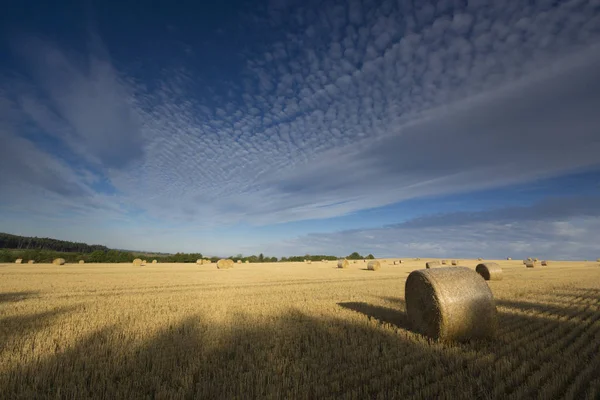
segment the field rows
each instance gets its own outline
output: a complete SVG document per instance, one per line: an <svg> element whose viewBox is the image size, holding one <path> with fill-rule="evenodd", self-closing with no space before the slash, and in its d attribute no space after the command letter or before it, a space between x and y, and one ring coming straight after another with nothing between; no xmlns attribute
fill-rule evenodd
<svg viewBox="0 0 600 400"><path fill-rule="evenodd" d="M542 269L527 269L519 262L502 262L505 279L489 283L496 299L500 323L496 339L462 344L434 342L409 330L404 303L404 282L410 271L423 266L423 261L383 266L379 272L363 271L364 265L353 264L346 270L335 269L333 263L293 264L250 264L222 272L208 266L164 265L133 269L130 265L73 265L58 269L45 265L24 266L0 265L0 387L5 398L141 398L395 398L596 398L600 397L600 280L600 267L595 263L556 263ZM477 262L472 260L462 263L473 268Z"/></svg>

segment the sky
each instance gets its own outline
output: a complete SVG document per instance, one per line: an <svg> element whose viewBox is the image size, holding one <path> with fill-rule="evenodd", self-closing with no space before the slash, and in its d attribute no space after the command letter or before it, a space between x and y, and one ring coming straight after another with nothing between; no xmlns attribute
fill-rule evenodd
<svg viewBox="0 0 600 400"><path fill-rule="evenodd" d="M169 252L197 252L220 256L263 253L276 256L311 254L347 255L354 251L381 257L515 258L594 259L600 256L600 0L535 1L509 0L439 1L328 1L296 0L192 2L85 1L40 2L9 0L0 18L0 231L106 245L113 248Z"/></svg>

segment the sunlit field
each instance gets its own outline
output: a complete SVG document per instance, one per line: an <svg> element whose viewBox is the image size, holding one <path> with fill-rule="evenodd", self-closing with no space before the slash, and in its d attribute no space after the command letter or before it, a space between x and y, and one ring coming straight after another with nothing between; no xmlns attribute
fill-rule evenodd
<svg viewBox="0 0 600 400"><path fill-rule="evenodd" d="M404 283L411 270L424 268L426 259L393 265L390 259L379 271L368 271L364 262L351 262L348 269L337 269L335 262L303 263L238 264L228 270L218 270L215 265L159 264L135 267L130 264L34 265L0 264L0 398L313 398L541 398L597 399L600 395L600 265L596 262L553 262L547 267L526 268L521 261L497 261L503 268L504 280L488 282L496 300L500 323L497 339L464 343L435 342L411 331L405 314ZM473 269L478 261L468 260L459 263Z"/></svg>

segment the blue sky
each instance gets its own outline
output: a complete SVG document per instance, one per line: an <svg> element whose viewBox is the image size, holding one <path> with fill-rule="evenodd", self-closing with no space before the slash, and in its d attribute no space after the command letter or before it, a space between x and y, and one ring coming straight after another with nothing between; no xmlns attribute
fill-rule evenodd
<svg viewBox="0 0 600 400"><path fill-rule="evenodd" d="M278 256L309 253L347 255L354 250L382 257L526 257L594 259L600 255L600 2L596 1L338 1L268 1L155 3L155 7L141 6L139 2L10 2L0 21L0 231L103 244L117 248L164 251L198 251L211 255L266 253Z"/></svg>

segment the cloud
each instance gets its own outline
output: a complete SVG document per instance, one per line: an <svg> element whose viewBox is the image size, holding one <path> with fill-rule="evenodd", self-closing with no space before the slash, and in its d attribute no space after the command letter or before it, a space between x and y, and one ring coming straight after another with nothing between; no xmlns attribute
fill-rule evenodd
<svg viewBox="0 0 600 400"><path fill-rule="evenodd" d="M473 258L477 257L496 258L512 257L516 259L532 256L554 259L597 259L597 233L600 226L600 198L596 197L556 198L526 207L514 207L475 213L463 212L428 216L409 220L403 223L375 229L349 230L331 233L311 234L273 244L269 247L269 251L282 255L312 253L317 254L324 253L345 256L356 250L362 254L372 253L379 257L418 257Z"/></svg>
<svg viewBox="0 0 600 400"><path fill-rule="evenodd" d="M245 221L258 224L331 217L414 198L498 187L597 166L600 93L598 12L594 2L570 0L556 5L505 3L484 0L463 5L423 1L414 9L411 2L351 2L346 6L275 1L262 18L250 19L262 24L270 17L270 42L245 50L243 73L210 83L195 75L194 63L173 66L167 62L139 76L132 75L125 62L113 62L102 45L82 54L37 41L25 55L32 78L20 75L14 84L4 78L5 98L17 98L18 114L45 134L57 138L78 157L90 163L115 187L120 203L141 210L158 219L207 226ZM73 171L60 170L53 174L69 183ZM12 172L11 163L1 167Z"/></svg>

